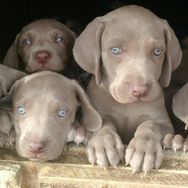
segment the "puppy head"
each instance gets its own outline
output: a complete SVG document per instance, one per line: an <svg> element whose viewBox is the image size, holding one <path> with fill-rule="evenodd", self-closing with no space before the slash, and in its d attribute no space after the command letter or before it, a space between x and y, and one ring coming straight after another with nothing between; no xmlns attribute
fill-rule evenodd
<svg viewBox="0 0 188 188"><path fill-rule="evenodd" d="M95 75L96 83L109 91L115 100L121 103L128 103L135 102L139 100L144 101L151 101L158 97L161 92L161 87L167 87L169 84L171 76L171 71L175 70L179 64L181 59L181 49L178 41L174 33L166 21L159 18L147 9L137 6L126 6L111 12L102 17L99 17L90 23L76 40L73 50L74 56L77 62L83 69Z"/></svg>
<svg viewBox="0 0 188 188"><path fill-rule="evenodd" d="M101 126L101 119L99 115L91 105L86 95L79 85L74 81L66 78L54 72L44 71L45 72L36 73L26 77L15 83L11 90L12 105L13 111L13 118L16 134L16 148L19 155L32 160L40 160L45 161L55 159L61 154L68 135L74 125L74 121L79 121L80 125L84 126L86 130L95 131ZM78 120L76 115L78 109L81 109L82 115Z"/></svg>
<svg viewBox="0 0 188 188"><path fill-rule="evenodd" d="M57 72L63 72L71 59L72 55L72 50L75 38L74 34L71 30L61 23L55 20L51 19L39 19L41 20L36 20L22 28L21 32L17 35L15 40L9 49L5 57L3 64L10 66L14 68L21 69L29 73L37 72L43 70L51 70Z"/></svg>

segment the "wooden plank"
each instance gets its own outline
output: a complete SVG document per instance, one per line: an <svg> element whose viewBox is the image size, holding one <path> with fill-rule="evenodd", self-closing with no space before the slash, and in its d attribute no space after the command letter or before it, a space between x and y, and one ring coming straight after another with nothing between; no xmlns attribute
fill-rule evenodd
<svg viewBox="0 0 188 188"><path fill-rule="evenodd" d="M188 187L188 154L184 154L180 152L175 153L171 151L165 151L165 157L164 162L159 170L153 170L149 173L145 175L141 172L132 175L132 170L130 167L126 167L122 162L117 168L109 167L105 168L96 166L93 166L89 164L83 147L78 147L72 146L64 150L64 154L54 161L42 163L38 162L34 162L28 161L17 156L14 150L11 151L7 149L3 150L0 155L0 158L9 163L22 165L24 171L23 175L25 182L23 187L28 188L39 188L37 187L46 188L62 188L66 187L71 188L83 188L87 187L96 188L122 188L160 188L181 188Z"/></svg>
<svg viewBox="0 0 188 188"><path fill-rule="evenodd" d="M22 172L23 172L22 168L20 164L15 164L7 162L1 162L0 165L0 188L21 188L22 186Z"/></svg>

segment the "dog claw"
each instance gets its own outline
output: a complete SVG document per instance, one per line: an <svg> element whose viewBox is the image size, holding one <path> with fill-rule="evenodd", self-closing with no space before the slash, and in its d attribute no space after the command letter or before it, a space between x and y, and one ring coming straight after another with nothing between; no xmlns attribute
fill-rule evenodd
<svg viewBox="0 0 188 188"><path fill-rule="evenodd" d="M148 171L146 169L144 172L144 175L147 175Z"/></svg>
<svg viewBox="0 0 188 188"><path fill-rule="evenodd" d="M173 148L175 153L177 153L177 149L175 147Z"/></svg>
<svg viewBox="0 0 188 188"><path fill-rule="evenodd" d="M132 174L135 174L137 171L134 169L133 168Z"/></svg>
<svg viewBox="0 0 188 188"><path fill-rule="evenodd" d="M183 149L184 155L186 153L187 147L185 145Z"/></svg>
<svg viewBox="0 0 188 188"><path fill-rule="evenodd" d="M188 130L188 124L186 124L185 129L186 130Z"/></svg>
<svg viewBox="0 0 188 188"><path fill-rule="evenodd" d="M117 165L113 165L113 168L117 169Z"/></svg>

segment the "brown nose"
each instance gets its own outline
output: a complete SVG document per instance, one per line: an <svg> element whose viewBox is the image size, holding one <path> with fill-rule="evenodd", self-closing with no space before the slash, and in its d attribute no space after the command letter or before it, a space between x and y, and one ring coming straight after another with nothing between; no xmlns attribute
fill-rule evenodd
<svg viewBox="0 0 188 188"><path fill-rule="evenodd" d="M46 144L43 142L31 142L29 145L29 151L36 154L41 153L43 151Z"/></svg>
<svg viewBox="0 0 188 188"><path fill-rule="evenodd" d="M139 97L137 98L142 97L146 97L148 94L149 90L149 86L146 84L133 84L131 90L132 88L132 95L135 97Z"/></svg>
<svg viewBox="0 0 188 188"><path fill-rule="evenodd" d="M36 57L35 57L38 63L43 64L47 63L50 58L51 58L51 54L47 51L41 50L42 51L38 51L36 54Z"/></svg>

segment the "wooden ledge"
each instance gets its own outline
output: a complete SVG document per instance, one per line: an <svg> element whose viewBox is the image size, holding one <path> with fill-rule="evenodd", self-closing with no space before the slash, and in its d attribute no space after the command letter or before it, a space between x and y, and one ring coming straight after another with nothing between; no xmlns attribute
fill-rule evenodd
<svg viewBox="0 0 188 188"><path fill-rule="evenodd" d="M132 174L132 169L122 164L116 168L110 167L102 168L104 167L93 166L89 164L83 147L78 147L74 146L68 148L64 154L56 160L52 162L46 162L44 163L28 161L23 159L16 155L15 151L10 149L2 148L0 156L0 175L2 171L2 165L5 169L14 169L12 176L16 177L13 182L18 182L16 187L25 188L62 188L66 187L71 188L107 188L126 188L183 188L188 187L188 154L184 154L180 152L175 153L170 151L165 151L165 158L161 167L159 170L153 170L149 173L145 175L143 172ZM0 182L2 182L2 176L0 176Z"/></svg>

